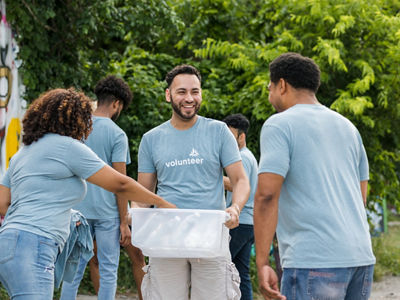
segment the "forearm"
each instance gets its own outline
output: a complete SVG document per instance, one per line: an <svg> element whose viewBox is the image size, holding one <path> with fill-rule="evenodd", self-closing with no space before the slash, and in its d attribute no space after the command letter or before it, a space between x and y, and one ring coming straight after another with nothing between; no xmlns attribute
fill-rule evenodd
<svg viewBox="0 0 400 300"><path fill-rule="evenodd" d="M117 197L122 198L128 198L133 201L149 205L155 205L158 207L164 206L169 203L163 199L159 196L150 191L134 180L130 178L128 179L116 193Z"/></svg>
<svg viewBox="0 0 400 300"><path fill-rule="evenodd" d="M236 206L239 208L239 212L241 211L248 200L250 193L250 186L247 177L244 177L239 179L233 187L232 190L232 205L230 206Z"/></svg>
<svg viewBox="0 0 400 300"><path fill-rule="evenodd" d="M229 177L225 176L223 178L224 189L228 191L232 192L232 187Z"/></svg>
<svg viewBox="0 0 400 300"><path fill-rule="evenodd" d="M274 195L264 196L257 192L255 196L254 203L254 229L256 252L256 264L258 269L265 265L269 265L269 255L270 249L276 229L278 218L278 201L279 195Z"/></svg>
<svg viewBox="0 0 400 300"><path fill-rule="evenodd" d="M366 205L367 198L368 186L368 181L366 180L360 182L360 186L362 198L364 205L365 207Z"/></svg>
<svg viewBox="0 0 400 300"><path fill-rule="evenodd" d="M125 225L129 224L128 221L128 202L127 198L123 198L119 197L116 196L117 205L120 219L120 223L121 225Z"/></svg>

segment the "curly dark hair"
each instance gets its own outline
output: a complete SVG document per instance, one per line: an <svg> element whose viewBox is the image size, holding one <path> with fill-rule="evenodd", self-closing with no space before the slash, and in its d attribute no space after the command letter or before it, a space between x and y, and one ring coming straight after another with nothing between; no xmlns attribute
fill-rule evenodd
<svg viewBox="0 0 400 300"><path fill-rule="evenodd" d="M99 105L112 103L113 101L118 100L122 101L123 105L123 109L127 108L131 102L133 97L132 92L128 84L124 80L113 75L109 75L98 82L95 87L94 91L97 97L98 103Z"/></svg>
<svg viewBox="0 0 400 300"><path fill-rule="evenodd" d="M313 91L315 93L317 92L320 85L320 70L318 66L311 58L305 57L297 53L289 52L281 55L271 62L269 66L270 76L270 80L275 84L282 78L288 82L292 86L297 89L305 89Z"/></svg>
<svg viewBox="0 0 400 300"><path fill-rule="evenodd" d="M182 74L186 74L193 75L197 76L201 84L201 76L199 71L194 67L190 65L184 64L185 65L180 65L175 67L170 71L167 74L165 79L168 85L168 89L176 76Z"/></svg>
<svg viewBox="0 0 400 300"><path fill-rule="evenodd" d="M50 90L39 96L30 106L23 119L23 135L22 140L25 145L29 145L43 137L47 133L54 133L80 140L88 137L92 127L92 121L91 116L92 112L91 101L84 93L75 91L72 87L71 89L56 89Z"/></svg>

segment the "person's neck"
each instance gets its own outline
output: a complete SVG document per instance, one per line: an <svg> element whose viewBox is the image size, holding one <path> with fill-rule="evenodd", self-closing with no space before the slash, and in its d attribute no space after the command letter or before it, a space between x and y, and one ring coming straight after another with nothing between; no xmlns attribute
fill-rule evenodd
<svg viewBox="0 0 400 300"><path fill-rule="evenodd" d="M111 118L112 114L107 108L99 106L99 108L98 106L94 112L93 111L93 116L102 117Z"/></svg>
<svg viewBox="0 0 400 300"><path fill-rule="evenodd" d="M174 114L170 120L171 125L176 129L179 130L185 130L189 129L194 126L197 121L198 117L196 114L192 119L188 120L185 120Z"/></svg>
<svg viewBox="0 0 400 300"><path fill-rule="evenodd" d="M319 105L320 105L320 103L316 97L317 96L313 93L306 91L299 91L297 92L292 94L288 102L289 104L287 108L289 108L297 104Z"/></svg>

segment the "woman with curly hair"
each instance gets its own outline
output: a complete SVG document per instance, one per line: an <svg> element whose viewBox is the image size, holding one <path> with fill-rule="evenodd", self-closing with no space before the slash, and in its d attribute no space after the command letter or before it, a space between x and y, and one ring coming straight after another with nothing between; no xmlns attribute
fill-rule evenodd
<svg viewBox="0 0 400 300"><path fill-rule="evenodd" d="M91 150L80 141L87 138L92 126L91 115L92 111L90 101L84 94L71 89L54 89L45 93L32 103L27 111L23 120L23 146L13 157L0 186L0 215L5 215L4 223L0 228L0 280L7 290L12 299L49 300L53 298L54 276L54 266L58 253L62 249L69 234L70 212L71 207L83 199L86 192L86 180L114 193L118 196L136 201L155 205L159 207L173 207L175 206L144 188L134 180L118 172L106 164Z"/></svg>

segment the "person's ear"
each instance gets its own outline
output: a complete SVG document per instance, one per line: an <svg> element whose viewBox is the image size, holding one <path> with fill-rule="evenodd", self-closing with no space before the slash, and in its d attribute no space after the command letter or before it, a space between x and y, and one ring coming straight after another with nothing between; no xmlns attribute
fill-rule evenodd
<svg viewBox="0 0 400 300"><path fill-rule="evenodd" d="M117 109L119 106L121 102L121 101L117 99L116 101L115 99L112 103L112 105L113 109Z"/></svg>
<svg viewBox="0 0 400 300"><path fill-rule="evenodd" d="M170 90L168 87L165 91L165 97L167 102L170 102L171 100L170 94Z"/></svg>
<svg viewBox="0 0 400 300"><path fill-rule="evenodd" d="M280 94L283 94L287 92L287 87L288 89L287 82L282 78L280 78L279 82L280 88L279 86L280 92Z"/></svg>

